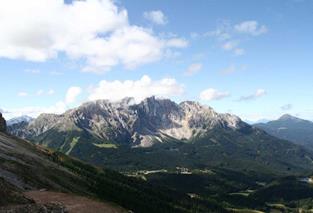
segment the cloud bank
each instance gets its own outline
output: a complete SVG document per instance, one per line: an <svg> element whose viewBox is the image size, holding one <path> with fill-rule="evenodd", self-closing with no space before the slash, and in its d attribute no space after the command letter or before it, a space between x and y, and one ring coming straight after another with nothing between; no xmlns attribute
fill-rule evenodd
<svg viewBox="0 0 313 213"><path fill-rule="evenodd" d="M266 95L266 91L263 89L259 89L254 93L246 96L242 96L237 100L240 101L247 101L254 100L261 97Z"/></svg>
<svg viewBox="0 0 313 213"><path fill-rule="evenodd" d="M234 26L234 28L237 32L242 33L251 34L249 35L257 36L268 32L268 30L266 26L264 25L259 25L258 21L250 20L249 21L245 21L238 24Z"/></svg>
<svg viewBox="0 0 313 213"><path fill-rule="evenodd" d="M96 0L74 1L70 4L65 4L63 0L29 0L25 1L15 0L0 0L0 12L1 16L0 21L0 57L5 58L42 62L52 58L56 58L59 54L63 53L71 59L84 61L83 70L87 72L103 72L109 70L113 67L121 64L126 68L131 69L141 65L159 60L164 56L165 52L171 48L180 48L186 45L172 45L168 40L160 38L153 33L151 29L147 29L142 27L130 24L128 18L126 9L120 8L114 4L112 0ZM154 20L161 23L164 18L155 18L159 16L154 15ZM176 38L176 43L183 42L180 38Z"/></svg>
<svg viewBox="0 0 313 213"><path fill-rule="evenodd" d="M144 15L144 19L145 18L151 22L155 24L161 25L165 25L168 21L167 22L167 18L162 11L158 10L153 10L155 11L148 11L144 12L143 17Z"/></svg>
<svg viewBox="0 0 313 213"><path fill-rule="evenodd" d="M170 98L170 97L182 95L184 91L183 85L179 84L175 79L171 78L164 78L160 80L152 80L149 76L145 75L139 80L111 81L102 80L96 87L92 89L89 96L89 100L107 99L111 101L117 101L122 99L126 97L133 97L137 103L146 98L154 95L161 97L166 97Z"/></svg>
<svg viewBox="0 0 313 213"><path fill-rule="evenodd" d="M194 63L190 65L186 70L184 74L187 76L191 76L199 72L203 67L204 66L200 63Z"/></svg>
<svg viewBox="0 0 313 213"><path fill-rule="evenodd" d="M216 100L220 100L230 96L230 93L228 92L223 91L219 91L213 88L209 88L201 92L199 98L201 99L199 100L209 101Z"/></svg>

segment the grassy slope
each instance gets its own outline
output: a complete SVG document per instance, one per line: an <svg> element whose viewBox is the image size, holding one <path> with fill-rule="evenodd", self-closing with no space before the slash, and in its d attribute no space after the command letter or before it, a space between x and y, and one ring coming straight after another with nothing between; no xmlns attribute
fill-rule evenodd
<svg viewBox="0 0 313 213"><path fill-rule="evenodd" d="M140 148L130 149L129 147L121 146L117 148L99 147L92 144L88 137L81 137L74 148L71 151L70 155L99 166L105 166L116 170L127 171L162 169L174 169L178 166L194 169L201 169L217 167L241 171L252 171L264 174L277 175L302 174L310 172L313 168L312 153L298 146L286 141L275 138L266 134L262 131L247 133L242 133L233 131L217 130L208 131L207 136L195 138L193 140L184 142L175 140L171 140L166 143L161 144L157 144L149 148Z"/></svg>
<svg viewBox="0 0 313 213"><path fill-rule="evenodd" d="M152 185L140 179L127 177L111 170L96 168L59 152L54 152L31 144L17 138L8 136L0 133L0 169L7 171L14 175L14 178L5 177L7 180L14 182L15 176L19 181L19 190L36 189L45 188L49 190L75 193L80 195L93 197L100 200L111 201L127 209L130 209L136 212L213 212L226 212L222 207L212 202L193 199L183 193L163 187ZM12 199L7 201L3 200L2 206L13 202ZM17 190L7 187L10 191L17 192Z"/></svg>
<svg viewBox="0 0 313 213"><path fill-rule="evenodd" d="M4 178L0 178L0 207L3 206L5 206L11 204L27 204L32 202L24 197L22 193L22 190L19 189L13 185L7 182Z"/></svg>

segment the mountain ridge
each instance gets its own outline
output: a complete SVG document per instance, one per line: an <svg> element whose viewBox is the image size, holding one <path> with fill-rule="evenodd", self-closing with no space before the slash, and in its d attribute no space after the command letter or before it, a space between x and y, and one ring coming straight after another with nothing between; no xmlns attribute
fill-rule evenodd
<svg viewBox="0 0 313 213"><path fill-rule="evenodd" d="M101 100L85 103L75 109L71 109L60 115L44 114L20 129L15 129L11 133L28 139L35 143L60 151L98 166L104 166L122 171L126 170L149 169L173 169L177 167L198 168L224 167L228 169L249 170L287 174L310 170L313 166L313 154L296 145L269 135L264 131L247 124L235 115L217 113L210 107L194 102L186 101L178 104L168 99L158 99L151 97L137 104L130 98L117 102L110 102L106 100Z"/></svg>
<svg viewBox="0 0 313 213"><path fill-rule="evenodd" d="M313 149L313 122L306 120L287 114L286 114L275 120L271 121L267 123L260 123L253 125L256 127L262 129L267 132L267 133L279 138L286 140L288 140L296 144L301 145L307 147L305 148Z"/></svg>
<svg viewBox="0 0 313 213"><path fill-rule="evenodd" d="M153 96L144 100L138 104L134 103L133 99L129 98L124 99L119 102L110 102L106 100L99 100L85 103L78 107L67 111L63 114L59 115L49 114L42 114L36 119L21 127L10 128L10 132L15 135L25 138L30 138L45 133L47 130L55 128L59 131L65 131L68 129L84 130L93 134L102 140L115 141L122 144L126 141L130 142L131 146L141 146L146 147L151 146L157 141L162 142L162 138L172 137L178 139L190 139L193 135L202 133L204 129L212 128L218 126L232 129L248 127L239 117L228 114L218 114L210 107L201 105L197 102L185 101L178 104L168 99L157 99ZM203 129L200 125L205 125ZM26 131L20 131L21 129Z"/></svg>

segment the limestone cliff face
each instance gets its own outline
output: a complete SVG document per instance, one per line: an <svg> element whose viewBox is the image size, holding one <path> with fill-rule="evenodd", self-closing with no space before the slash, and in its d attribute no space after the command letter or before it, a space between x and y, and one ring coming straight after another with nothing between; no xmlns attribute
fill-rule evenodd
<svg viewBox="0 0 313 213"><path fill-rule="evenodd" d="M243 122L236 116L228 114L220 114L216 112L210 107L201 105L197 102L187 101L178 104L168 99L158 99L154 97L150 97L137 104L136 104L132 98L127 98L117 102L112 102L105 100L100 100L86 103L75 109L70 110L61 115L43 114L28 124L14 130L18 136L30 139L35 136L39 136L50 130L54 130L54 132L83 131L91 134L102 140L126 145L147 147L159 142L164 142L166 138L184 139L188 139L202 134L213 128L223 128L239 130L250 126Z"/></svg>
<svg viewBox="0 0 313 213"><path fill-rule="evenodd" d="M6 122L4 118L3 119L1 112L0 115L0 132L6 132Z"/></svg>

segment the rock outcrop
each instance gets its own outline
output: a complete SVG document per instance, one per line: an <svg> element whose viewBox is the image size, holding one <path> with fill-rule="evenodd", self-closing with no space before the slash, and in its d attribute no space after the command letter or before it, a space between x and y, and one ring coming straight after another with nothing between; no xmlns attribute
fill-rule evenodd
<svg viewBox="0 0 313 213"><path fill-rule="evenodd" d="M6 122L4 118L2 117L2 113L0 113L0 132L6 132Z"/></svg>

